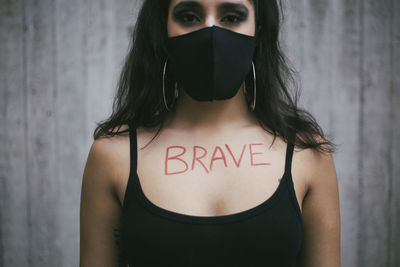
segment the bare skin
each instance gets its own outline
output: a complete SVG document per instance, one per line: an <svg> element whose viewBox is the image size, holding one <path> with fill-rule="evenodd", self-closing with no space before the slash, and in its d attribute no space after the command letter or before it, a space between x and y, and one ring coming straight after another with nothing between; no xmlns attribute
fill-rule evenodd
<svg viewBox="0 0 400 267"><path fill-rule="evenodd" d="M234 98L228 100L208 102L199 102L192 99L180 88L176 113L171 113L160 135L146 148L142 149L155 133L155 129L138 128L137 132L138 146L138 175L141 186L146 197L154 204L165 209L186 215L203 216L217 216L235 213L249 209L263 202L274 193L284 172L286 142L278 136L272 145L273 136L261 128L253 114L248 110L242 87ZM129 177L130 163L129 134L99 139L92 144L83 178L81 208L81 253L80 266L117 266L118 257L117 253L118 231L122 206ZM318 266L335 267L340 266L340 222L337 178L332 155L319 153L312 149L295 149L292 164L292 177L298 202L303 216L303 243L298 266L314 267ZM243 34L254 35L255 31L254 10L249 0L197 0L200 6L189 10L198 18L187 16L184 23L176 19L175 13L180 10L175 9L184 0L171 0L168 19L168 35L174 36L186 33L208 26L215 25L233 30ZM248 11L246 20L236 24L227 23L227 16L235 13L236 8L223 10L218 6L223 2L242 4ZM184 172L185 164L178 160L167 161L168 149L173 146L185 147L188 154L182 154L181 158L187 162L189 169ZM204 166L198 161L194 161L193 150L195 146L204 148L209 154L202 159ZM225 154L225 162L222 158L220 151L215 152L218 145ZM246 149L239 164L240 152L247 143ZM263 144L252 147L253 151L249 151L249 144ZM127 125L122 125L121 130L127 129ZM215 151L214 161L211 159ZM192 23L187 25L189 18ZM201 154L201 148L196 151ZM233 154L229 154L228 147Z"/></svg>

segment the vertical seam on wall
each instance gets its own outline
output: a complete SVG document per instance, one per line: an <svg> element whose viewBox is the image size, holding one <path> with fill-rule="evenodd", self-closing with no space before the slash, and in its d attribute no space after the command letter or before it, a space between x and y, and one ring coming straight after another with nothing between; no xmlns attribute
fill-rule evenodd
<svg viewBox="0 0 400 267"><path fill-rule="evenodd" d="M32 240L32 225L30 222L31 218L31 214L30 189L30 179L28 178L29 160L28 153L29 155L28 136L28 97L29 95L27 81L27 45L26 47L27 40L26 36L29 31L26 19L26 13L25 0L21 0L22 30L22 39L23 71L23 82L24 104L24 130L25 164L25 174L26 184L27 214L27 218L28 240L27 239L28 247L27 264L30 264L32 261L32 257L33 257L31 249L33 247Z"/></svg>
<svg viewBox="0 0 400 267"><path fill-rule="evenodd" d="M359 58L359 75L360 83L359 106L358 131L358 155L359 155L357 164L359 176L358 174L358 222L357 245L357 266L363 266L364 252L362 248L363 242L361 235L364 231L363 230L363 221L364 215L362 202L363 196L363 160L362 155L364 154L363 147L363 141L364 119L363 115L364 111L364 90L365 88L363 71L364 67L364 49L364 8L363 1L359 1L359 30L360 28L359 47L360 51Z"/></svg>
<svg viewBox="0 0 400 267"><path fill-rule="evenodd" d="M392 205L393 173L393 155L394 147L390 144L393 140L394 135L393 134L394 129L393 128L393 124L391 124L391 128L389 134L389 145L388 149L389 157L388 155L389 162L388 167L389 177L388 200L389 210L388 219L387 224L388 222L387 230L388 228L387 251L386 266L391 266L391 259L392 245L391 247L392 239L392 218L391 213L392 209ZM393 111L394 107L393 103L394 89L394 59L393 61L394 53L394 40L392 39L394 35L394 31L393 27L394 21L394 12L395 6L393 0L390 3L390 30L389 28L390 36L390 63L389 61L390 67L390 95L391 99L390 102L390 106L389 121L394 122L394 113Z"/></svg>
<svg viewBox="0 0 400 267"><path fill-rule="evenodd" d="M301 14L300 27L301 35L300 33L301 43L301 47L300 52L301 50L300 62L300 66L304 67L305 61L305 39L304 34L305 36L305 12L306 8L305 5L306 5L304 0L303 0L301 5L300 14ZM301 74L300 77L302 76Z"/></svg>
<svg viewBox="0 0 400 267"><path fill-rule="evenodd" d="M86 12L87 12L87 7L83 1L79 1L79 9L81 20L82 25L81 26L84 30L82 34L82 45L81 49L82 55L81 59L82 69L82 76L84 84L82 93L84 100L83 99L84 111L84 122L82 126L84 137L84 144L85 144L88 136L86 135L88 131L87 125L90 125L88 118L88 73L87 52L86 54L87 48L87 32L88 24L86 20L88 16ZM93 137L90 130L90 141Z"/></svg>
<svg viewBox="0 0 400 267"><path fill-rule="evenodd" d="M54 132L54 137L51 139L54 143L54 147L55 159L59 159L55 162L61 162L59 156L59 136L58 125L59 127L58 113L56 107L57 100L58 96L58 78L57 67L58 63L57 52L57 17L56 10L57 1L53 0L51 3L51 23L52 21L51 30L51 43L52 47L51 51L52 57L52 76L53 74L52 85L53 89L52 94L51 112L53 116L49 119L54 122L53 126ZM55 190L59 191L58 190L63 187L61 185L59 169L59 164L55 163L54 170L56 176L55 183ZM61 258L60 251L63 251L60 245L60 241L58 238L55 242L57 253L58 254L56 258L57 264L61 265ZM60 227L59 226L56 221L56 227ZM58 195L61 192L57 192ZM51 212L57 212L56 210ZM57 201L60 199L58 197Z"/></svg>
<svg viewBox="0 0 400 267"><path fill-rule="evenodd" d="M334 51L335 47L332 36L336 35L335 10L336 10L334 6L335 1L330 1L329 3L329 7L330 9L328 13L328 24L329 32L332 34L328 34L329 42L329 64L332 64L333 58ZM333 86L333 80L332 75L333 77L332 69L334 68L330 68L328 74L329 81L328 88L329 95L330 99L334 99ZM329 113L329 117L328 129L329 131L328 136L332 134L334 131L334 114L333 107L330 108L332 108Z"/></svg>

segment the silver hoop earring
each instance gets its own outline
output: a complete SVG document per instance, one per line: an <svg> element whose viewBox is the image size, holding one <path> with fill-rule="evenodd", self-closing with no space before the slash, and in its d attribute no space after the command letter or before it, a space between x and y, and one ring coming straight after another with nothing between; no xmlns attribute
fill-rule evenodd
<svg viewBox="0 0 400 267"><path fill-rule="evenodd" d="M251 104L250 105L251 110L253 111L255 110L256 100L256 78L255 69L253 61L252 62L252 68L254 84L254 91L253 100ZM244 82L244 91L247 96L246 82Z"/></svg>
<svg viewBox="0 0 400 267"><path fill-rule="evenodd" d="M255 69L253 61L252 62L253 77L254 81L254 92L253 103L251 104L251 108L254 112L256 104L256 76Z"/></svg>
<svg viewBox="0 0 400 267"><path fill-rule="evenodd" d="M169 111L170 111L173 106L169 107L166 100L165 87L165 75L167 63L168 59L167 59L164 64L163 71L162 85L163 97L164 104L168 112ZM178 97L179 93L178 92L178 86L177 82L175 82L174 91L175 102Z"/></svg>

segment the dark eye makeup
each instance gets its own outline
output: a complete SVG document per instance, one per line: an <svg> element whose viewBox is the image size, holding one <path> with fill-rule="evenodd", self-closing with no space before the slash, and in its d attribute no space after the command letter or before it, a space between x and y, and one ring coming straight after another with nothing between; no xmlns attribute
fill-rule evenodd
<svg viewBox="0 0 400 267"><path fill-rule="evenodd" d="M229 23L238 23L243 22L247 20L248 14L243 12L238 12L235 14L229 14L223 17L222 20L223 21L225 21Z"/></svg>
<svg viewBox="0 0 400 267"><path fill-rule="evenodd" d="M199 16L189 12L182 12L184 13L174 14L174 20L181 24L200 22L200 20ZM243 14L228 14L221 19L222 22L227 23L239 23L247 20L247 15Z"/></svg>
<svg viewBox="0 0 400 267"><path fill-rule="evenodd" d="M204 10L202 6L199 2L191 1L182 1L175 6L173 10L173 19L184 26L190 26L197 23L201 21L204 16ZM248 9L244 5L240 4L235 4L227 2L218 6L218 13L221 14L221 22L230 26L235 26L233 25L239 24L247 20L248 16Z"/></svg>
<svg viewBox="0 0 400 267"><path fill-rule="evenodd" d="M186 11L182 12L174 13L173 17L176 22L185 24L186 23L192 23L200 21L199 17L191 12L184 12Z"/></svg>

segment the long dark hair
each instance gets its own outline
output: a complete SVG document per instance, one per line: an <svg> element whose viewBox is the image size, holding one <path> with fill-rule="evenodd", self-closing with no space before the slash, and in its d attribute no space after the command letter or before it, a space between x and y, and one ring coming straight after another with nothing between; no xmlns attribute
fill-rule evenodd
<svg viewBox="0 0 400 267"><path fill-rule="evenodd" d="M280 27L283 20L282 5L279 0L272 0L264 1L250 0L256 8L256 47L253 60L255 65L257 80L257 93L256 106L254 113L259 123L265 130L274 135L274 141L278 134L285 140L295 143L299 148L311 148L321 151L334 152L336 145L328 140L313 116L307 111L298 107L297 103L299 96L298 88L294 78L296 71L288 65L288 60L281 50L279 42ZM158 131L152 140L158 135L162 128L168 112L164 106L162 91L162 81L163 65L167 58L166 46L168 10L171 0L144 0L133 31L129 53L125 60L118 84L118 89L115 96L111 116L106 120L98 123L93 135L95 140L103 135L110 136L121 134L130 130L118 131L124 123L135 128L140 127L151 128L158 127ZM172 99L173 95L172 86L166 86L167 99ZM252 74L251 71L246 79L246 84L252 84ZM293 85L294 97L288 92L289 84ZM248 90L250 100L252 91Z"/></svg>

